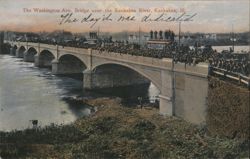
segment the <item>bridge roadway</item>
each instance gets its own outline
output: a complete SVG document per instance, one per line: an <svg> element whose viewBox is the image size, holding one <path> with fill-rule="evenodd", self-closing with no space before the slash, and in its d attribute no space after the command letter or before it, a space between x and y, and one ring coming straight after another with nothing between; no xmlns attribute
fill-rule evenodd
<svg viewBox="0 0 250 159"><path fill-rule="evenodd" d="M21 42L16 42L11 41L7 42L11 45L10 54L20 58L24 58L24 61L30 62L34 62L37 67L51 67L54 74L83 73L83 88L87 89L104 88L152 82L160 92L160 109L159 107L160 114L167 115L175 115L185 119L193 123L200 123L205 121L205 113L207 102L208 81L207 77L208 73L208 63L203 63L196 65L187 65L180 63L173 63L172 60L167 58L159 59L149 57L137 56L126 54L122 54L110 52L101 52L98 50L59 46L39 43Z"/></svg>

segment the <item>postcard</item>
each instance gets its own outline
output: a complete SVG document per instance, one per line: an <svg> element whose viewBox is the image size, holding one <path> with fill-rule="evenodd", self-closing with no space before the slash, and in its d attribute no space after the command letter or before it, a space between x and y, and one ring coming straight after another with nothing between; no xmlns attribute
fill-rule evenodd
<svg viewBox="0 0 250 159"><path fill-rule="evenodd" d="M0 0L0 155L0 159L11 158L76 158L97 159L101 158L114 159L216 158L249 158L250 74L250 30L249 26L250 4L248 0L128 0L42 0Z"/></svg>

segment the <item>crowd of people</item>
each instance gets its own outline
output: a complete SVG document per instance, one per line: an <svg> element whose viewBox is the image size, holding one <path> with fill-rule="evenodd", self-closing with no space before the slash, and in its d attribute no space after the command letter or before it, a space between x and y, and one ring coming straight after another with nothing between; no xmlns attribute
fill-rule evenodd
<svg viewBox="0 0 250 159"><path fill-rule="evenodd" d="M203 49L200 49L196 48L190 49L189 46L182 46L184 45L179 46L175 43L172 44L167 46L162 49L154 49L145 47L141 48L138 44L129 44L119 43L115 43L111 45L97 46L92 48L98 50L101 54L104 50L106 52L110 52L122 54L128 54L137 56L141 56L157 58L173 58L175 62L180 62L190 64L194 63L196 64L200 62L204 62L208 60L211 55L213 51L211 46L207 46Z"/></svg>
<svg viewBox="0 0 250 159"><path fill-rule="evenodd" d="M111 53L125 54L129 54L135 56L141 56L157 58L172 58L176 63L179 62L191 65L192 64L194 65L200 62L210 62L211 66L218 68L223 69L230 72L240 73L247 76L250 74L250 64L249 59L250 61L249 53L240 54L236 54L231 51L218 53L215 49L214 51L211 46L206 46L202 48L195 44L192 48L188 46L181 45L179 46L175 41L171 41L170 45L166 45L163 49L153 49L146 46L142 47L141 45L128 43L127 41L112 41L112 38L109 38L105 40L100 40L92 44L86 43L86 39L80 39L68 41L57 42L49 40L41 40L38 42L49 44L71 47L85 48L86 49L91 48L100 52L98 53L106 52ZM171 32L164 32L164 38L168 38L170 39L175 35ZM151 36L157 35L157 33L150 31ZM163 32L159 32L160 37L163 36Z"/></svg>
<svg viewBox="0 0 250 159"><path fill-rule="evenodd" d="M228 71L226 72L239 73L243 75L248 76L250 75L250 64L249 53L235 53L223 52L221 53L214 53L210 62L212 67L218 68Z"/></svg>

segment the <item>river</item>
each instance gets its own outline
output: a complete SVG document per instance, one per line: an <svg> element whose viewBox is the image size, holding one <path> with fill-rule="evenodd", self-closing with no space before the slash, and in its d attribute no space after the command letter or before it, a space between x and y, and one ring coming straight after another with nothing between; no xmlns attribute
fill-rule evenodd
<svg viewBox="0 0 250 159"><path fill-rule="evenodd" d="M52 124L50 123L59 124L68 124L80 117L90 115L92 107L87 105L70 102L68 97L94 98L102 96L117 96L121 97L125 103L130 103L136 100L138 95L144 98L148 98L153 99L159 92L154 85L151 84L147 86L135 87L125 87L121 89L109 89L93 92L87 92L82 89L82 82L83 81L64 76L54 76L49 69L35 67L33 63L24 62L20 59L7 55L0 55L0 131L19 130L32 127L31 120L38 120L38 126L44 126Z"/></svg>
<svg viewBox="0 0 250 159"><path fill-rule="evenodd" d="M244 45L246 46L234 46L234 47L235 52L239 52L238 53L242 51L245 51L250 52L250 46ZM224 50L228 50L231 49L229 48L233 46L231 46L212 46L212 48L218 51L219 52L220 52Z"/></svg>

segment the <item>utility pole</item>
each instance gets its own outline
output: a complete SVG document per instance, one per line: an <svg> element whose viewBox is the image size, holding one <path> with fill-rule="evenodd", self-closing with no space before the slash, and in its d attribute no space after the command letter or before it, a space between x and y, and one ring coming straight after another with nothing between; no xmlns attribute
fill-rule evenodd
<svg viewBox="0 0 250 159"><path fill-rule="evenodd" d="M27 32L25 35L26 46L28 49L28 41Z"/></svg>
<svg viewBox="0 0 250 159"><path fill-rule="evenodd" d="M100 30L100 26L98 26L98 31L97 36L99 37Z"/></svg>
<svg viewBox="0 0 250 159"><path fill-rule="evenodd" d="M175 101L176 95L175 88L176 90L176 85L175 80L176 82L175 75L175 62L176 54L177 52L175 52L173 56L172 63L172 82L171 80L172 86L172 102L173 108L172 112L174 116L175 114L175 103L176 105ZM181 22L179 22L179 37L178 41L179 39L178 47L178 54L180 54L180 42L181 26Z"/></svg>
<svg viewBox="0 0 250 159"><path fill-rule="evenodd" d="M234 32L234 27L232 23L232 42L233 40L232 49L233 53L234 51L234 39L235 41Z"/></svg>
<svg viewBox="0 0 250 159"><path fill-rule="evenodd" d="M141 39L140 41L141 36L140 31L140 24L139 26L139 45L140 47Z"/></svg>
<svg viewBox="0 0 250 159"><path fill-rule="evenodd" d="M64 43L64 30L62 30L62 40Z"/></svg>
<svg viewBox="0 0 250 159"><path fill-rule="evenodd" d="M179 44L178 45L180 51L180 40L181 28L181 22L179 22Z"/></svg>

